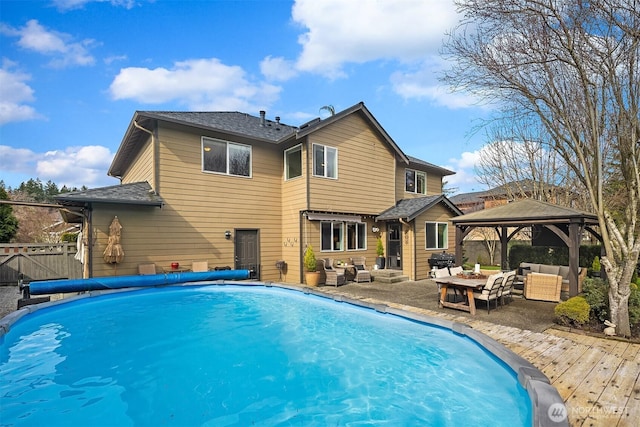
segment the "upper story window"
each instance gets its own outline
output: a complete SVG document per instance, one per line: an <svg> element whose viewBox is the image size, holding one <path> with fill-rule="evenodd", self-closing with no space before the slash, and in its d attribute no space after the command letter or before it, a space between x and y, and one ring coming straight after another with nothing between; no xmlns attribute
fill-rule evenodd
<svg viewBox="0 0 640 427"><path fill-rule="evenodd" d="M284 152L285 179L288 180L302 175L302 146L298 145L289 149Z"/></svg>
<svg viewBox="0 0 640 427"><path fill-rule="evenodd" d="M426 222L425 225L426 236L426 240L425 249L429 250L434 249L448 249L448 224L440 222Z"/></svg>
<svg viewBox="0 0 640 427"><path fill-rule="evenodd" d="M337 161L338 157L336 148L326 146L317 144L313 144L313 172L314 176L330 178L337 178Z"/></svg>
<svg viewBox="0 0 640 427"><path fill-rule="evenodd" d="M405 169L405 191L410 193L421 194L426 194L426 173L409 169Z"/></svg>
<svg viewBox="0 0 640 427"><path fill-rule="evenodd" d="M203 137L202 140L202 165L203 171L239 176L251 177L251 163L252 151L251 146L219 140Z"/></svg>

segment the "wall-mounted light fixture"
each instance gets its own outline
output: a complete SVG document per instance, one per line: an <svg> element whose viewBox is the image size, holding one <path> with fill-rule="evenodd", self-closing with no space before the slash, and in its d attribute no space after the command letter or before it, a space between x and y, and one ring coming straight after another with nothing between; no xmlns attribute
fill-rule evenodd
<svg viewBox="0 0 640 427"><path fill-rule="evenodd" d="M229 240L231 237L231 231L227 230L225 232L225 239Z"/></svg>
<svg viewBox="0 0 640 427"><path fill-rule="evenodd" d="M372 227L372 232L374 233L378 233L380 230L380 228L375 226Z"/></svg>

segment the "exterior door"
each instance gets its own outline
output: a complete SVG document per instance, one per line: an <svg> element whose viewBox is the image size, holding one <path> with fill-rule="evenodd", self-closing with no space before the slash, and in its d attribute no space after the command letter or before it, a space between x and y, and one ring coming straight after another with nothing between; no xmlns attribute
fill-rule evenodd
<svg viewBox="0 0 640 427"><path fill-rule="evenodd" d="M392 222L387 224L387 268L392 269L402 269L402 225L398 222Z"/></svg>
<svg viewBox="0 0 640 427"><path fill-rule="evenodd" d="M252 271L251 278L258 280L260 279L259 245L257 229L235 229L235 269L249 270Z"/></svg>

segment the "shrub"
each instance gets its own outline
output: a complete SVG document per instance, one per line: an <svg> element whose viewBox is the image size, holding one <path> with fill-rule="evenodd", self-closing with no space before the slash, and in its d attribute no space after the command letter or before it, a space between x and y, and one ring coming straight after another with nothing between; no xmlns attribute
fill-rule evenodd
<svg viewBox="0 0 640 427"><path fill-rule="evenodd" d="M61 241L62 242L73 243L77 242L78 234L76 233L72 233L66 232L62 234L60 239Z"/></svg>
<svg viewBox="0 0 640 427"><path fill-rule="evenodd" d="M315 254L311 245L308 245L305 251L304 258L304 264L308 272L315 272L317 268L317 264Z"/></svg>
<svg viewBox="0 0 640 427"><path fill-rule="evenodd" d="M591 317L593 320L601 323L609 319L609 310L608 285L600 278L584 278L582 293L585 299L591 308Z"/></svg>
<svg viewBox="0 0 640 427"><path fill-rule="evenodd" d="M555 308L556 321L561 324L569 326L579 326L583 325L589 321L590 311L590 306L584 297L577 296L569 299L568 300L558 304Z"/></svg>
<svg viewBox="0 0 640 427"><path fill-rule="evenodd" d="M384 256L384 248L381 237L378 237L377 240L376 248L376 252L377 256L381 257Z"/></svg>

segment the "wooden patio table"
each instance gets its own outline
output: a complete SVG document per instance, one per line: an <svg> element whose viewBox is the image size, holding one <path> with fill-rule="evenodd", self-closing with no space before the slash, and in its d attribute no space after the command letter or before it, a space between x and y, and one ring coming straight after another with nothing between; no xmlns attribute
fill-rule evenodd
<svg viewBox="0 0 640 427"><path fill-rule="evenodd" d="M440 293L439 308L446 307L466 311L472 315L476 315L475 299L474 301L473 290L480 290L485 286L487 279L462 278L457 276L447 276L434 279L436 283L440 285ZM460 290L466 297L468 304L464 301L460 302L450 302L446 301L447 290L450 288Z"/></svg>

